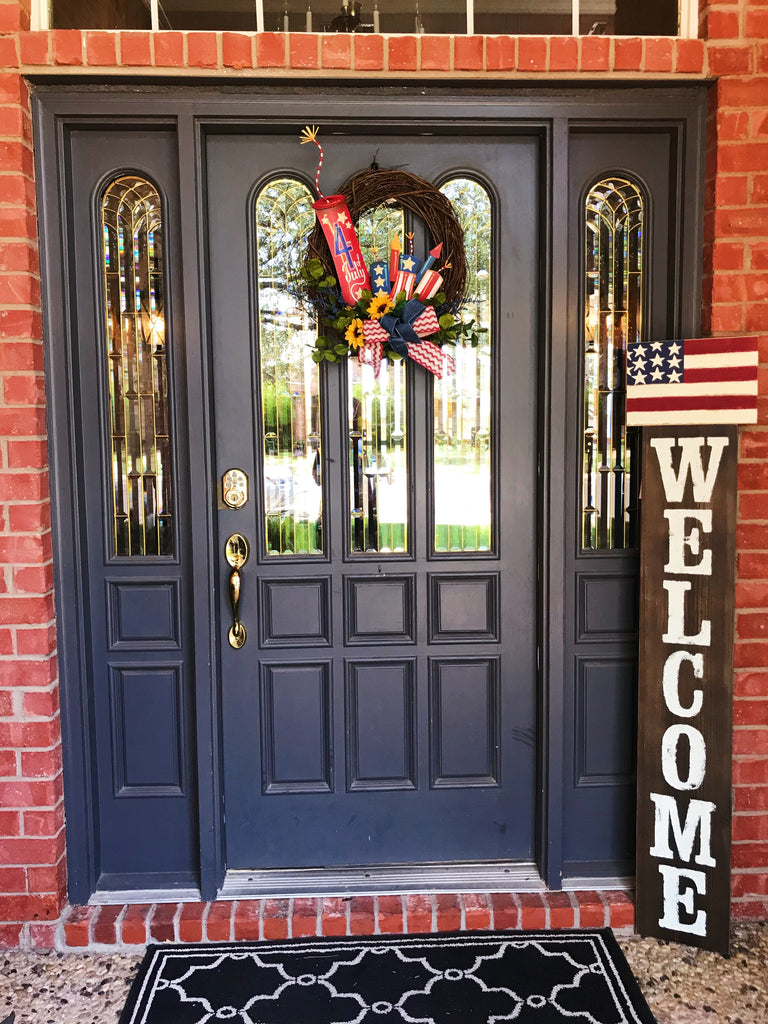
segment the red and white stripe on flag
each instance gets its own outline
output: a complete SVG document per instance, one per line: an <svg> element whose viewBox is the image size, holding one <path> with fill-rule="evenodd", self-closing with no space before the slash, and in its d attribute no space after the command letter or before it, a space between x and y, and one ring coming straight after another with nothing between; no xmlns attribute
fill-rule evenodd
<svg viewBox="0 0 768 1024"><path fill-rule="evenodd" d="M681 341L643 342L627 346L627 426L721 424L747 424L757 422L757 386L758 350L757 337L686 339Z"/></svg>

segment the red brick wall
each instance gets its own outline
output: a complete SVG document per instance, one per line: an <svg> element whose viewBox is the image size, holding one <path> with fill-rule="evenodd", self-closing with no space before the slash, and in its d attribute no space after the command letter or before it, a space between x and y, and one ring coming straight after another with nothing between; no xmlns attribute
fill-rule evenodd
<svg viewBox="0 0 768 1024"><path fill-rule="evenodd" d="M62 784L43 377L41 318L30 117L24 73L53 72L101 75L128 70L133 74L227 77L316 77L326 69L341 77L412 77L530 80L657 80L719 76L712 93L707 174L704 329L712 332L761 331L761 424L742 432L739 495L735 727L734 738L733 909L735 916L768 916L768 4L755 0L733 0L701 5L703 41L593 37L399 37L167 32L29 31L29 0L0 0L0 547L3 557L0 597L0 945L16 945L23 927L26 939L44 944L65 897Z"/></svg>

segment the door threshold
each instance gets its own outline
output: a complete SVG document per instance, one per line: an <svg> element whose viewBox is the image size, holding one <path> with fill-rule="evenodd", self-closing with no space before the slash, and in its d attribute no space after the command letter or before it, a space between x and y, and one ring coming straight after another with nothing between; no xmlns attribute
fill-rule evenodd
<svg viewBox="0 0 768 1024"><path fill-rule="evenodd" d="M534 863L517 861L488 863L454 862L449 864L387 865L358 868L302 868L298 869L228 870L218 896L219 900L255 897L283 898L297 896L309 897L330 895L347 896L416 893L438 893L544 891L546 887Z"/></svg>

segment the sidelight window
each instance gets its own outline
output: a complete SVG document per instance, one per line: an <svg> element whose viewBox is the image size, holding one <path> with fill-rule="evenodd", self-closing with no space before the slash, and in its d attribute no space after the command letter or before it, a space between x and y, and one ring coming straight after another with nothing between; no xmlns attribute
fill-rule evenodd
<svg viewBox="0 0 768 1024"><path fill-rule="evenodd" d="M491 343L491 301L492 295L491 258L493 235L491 202L487 191L479 182L468 178L453 178L440 188L451 202L464 233L467 262L467 285L463 316L485 329L477 348L457 346L454 351L455 371L434 382L433 422L434 516L434 550L438 553L488 552L492 546L492 421L493 365Z"/></svg>
<svg viewBox="0 0 768 1024"><path fill-rule="evenodd" d="M162 210L160 197L154 185L139 176L127 175L114 180L105 191L101 207L106 334L109 379L110 437L112 478L113 550L117 556L173 555L173 501L171 463L171 439L167 351L169 340L166 321Z"/></svg>
<svg viewBox="0 0 768 1024"><path fill-rule="evenodd" d="M641 339L644 283L643 274L645 250L644 227L645 203L639 186L626 178L616 176L603 179L593 186L586 197L585 217L582 517L582 548L592 550L628 548L637 546L639 430L626 427L626 345Z"/></svg>
<svg viewBox="0 0 768 1024"><path fill-rule="evenodd" d="M302 181L280 177L263 186L254 204L257 263L258 332L263 466L263 512L267 554L271 556L317 555L323 553L321 447L321 394L318 366L310 357L316 330L315 316L297 301L291 284L297 276L300 247L295 242L305 237L315 224L311 192Z"/></svg>

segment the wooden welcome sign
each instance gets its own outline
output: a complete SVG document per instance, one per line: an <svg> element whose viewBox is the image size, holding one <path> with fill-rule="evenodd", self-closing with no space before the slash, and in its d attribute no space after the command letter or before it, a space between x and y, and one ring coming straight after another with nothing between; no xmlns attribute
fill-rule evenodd
<svg viewBox="0 0 768 1024"><path fill-rule="evenodd" d="M678 941L727 954L729 945L732 703L732 671L736 497L737 428L728 426L643 428L638 764L636 928L640 934Z"/></svg>

